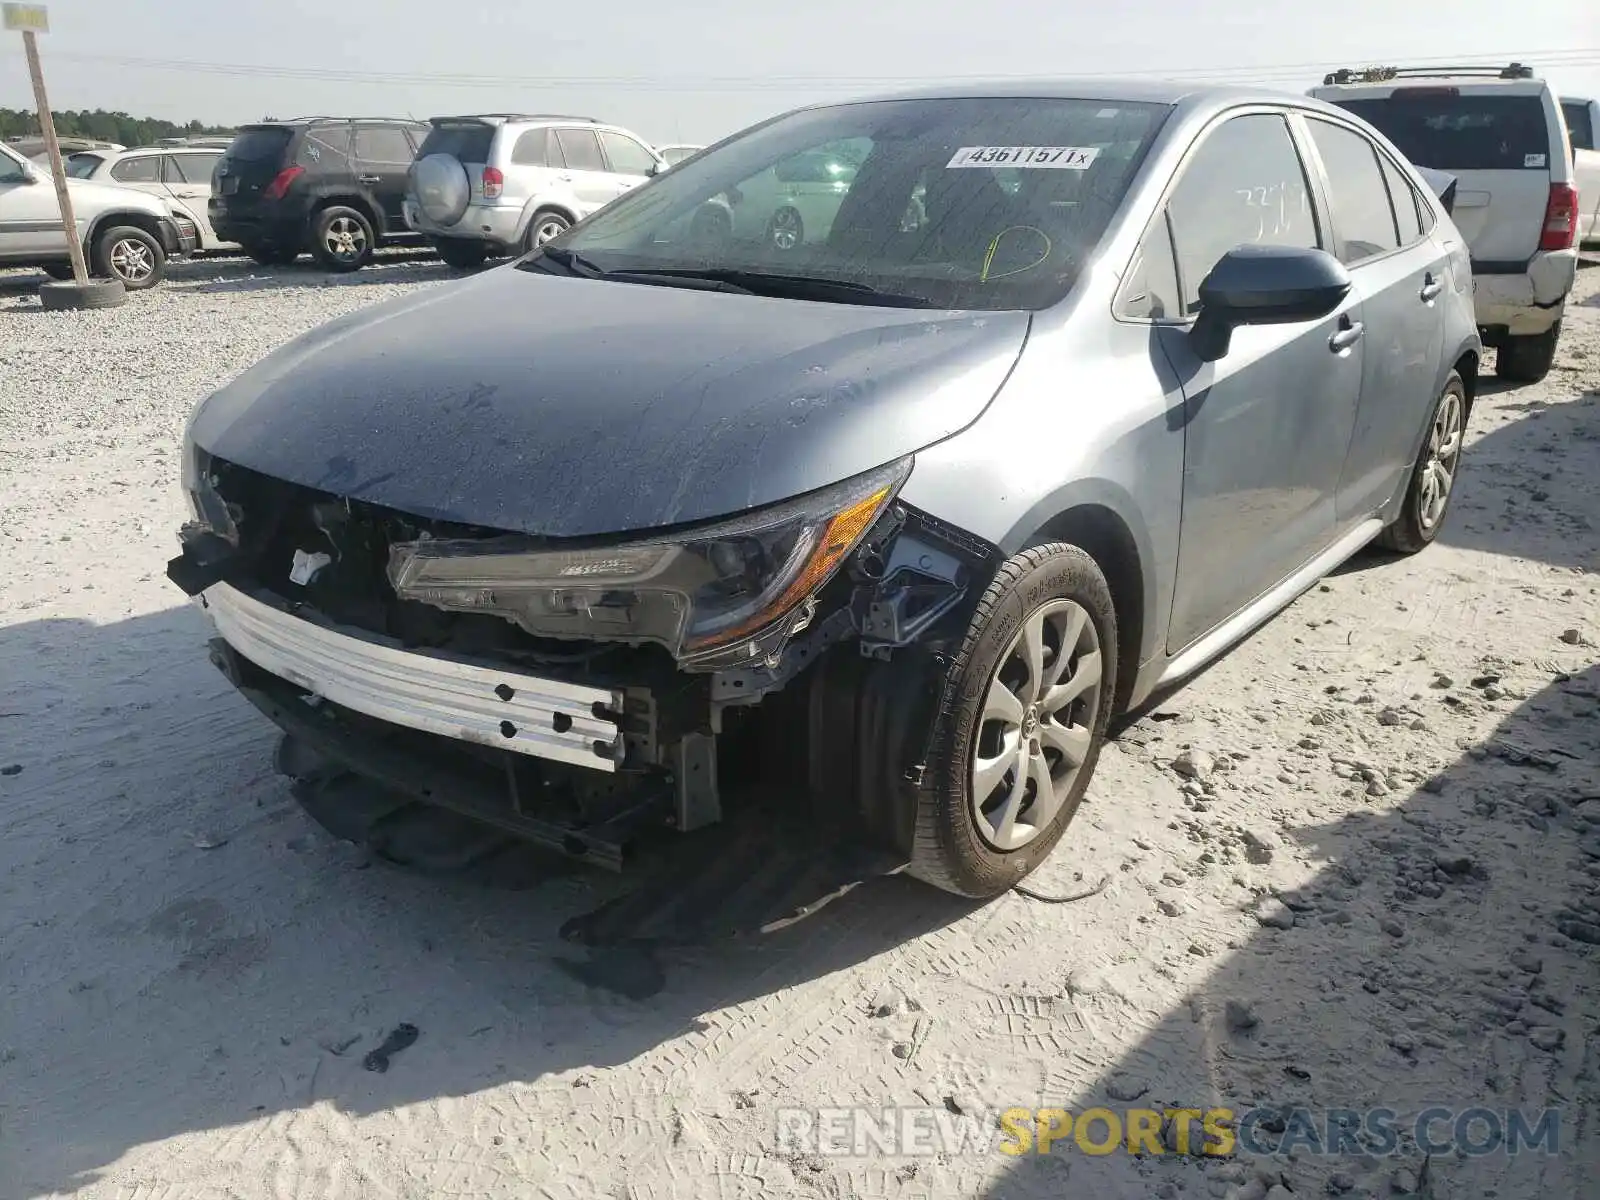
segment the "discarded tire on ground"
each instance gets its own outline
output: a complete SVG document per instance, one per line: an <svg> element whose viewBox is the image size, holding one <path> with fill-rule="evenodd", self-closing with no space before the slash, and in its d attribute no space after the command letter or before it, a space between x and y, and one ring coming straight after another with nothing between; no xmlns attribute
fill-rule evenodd
<svg viewBox="0 0 1600 1200"><path fill-rule="evenodd" d="M92 279L83 284L72 281L54 281L40 285L39 296L43 309L50 311L105 309L121 306L127 301L127 293L121 281L113 279Z"/></svg>

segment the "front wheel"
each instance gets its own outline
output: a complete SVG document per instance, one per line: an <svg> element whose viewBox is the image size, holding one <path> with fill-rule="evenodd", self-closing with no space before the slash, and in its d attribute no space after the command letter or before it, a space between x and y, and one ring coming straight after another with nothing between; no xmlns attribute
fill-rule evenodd
<svg viewBox="0 0 1600 1200"><path fill-rule="evenodd" d="M1378 537L1379 546L1401 553L1416 553L1432 543L1441 530L1459 471L1467 410L1465 387L1460 374L1451 372L1432 413L1427 435L1412 471L1400 514Z"/></svg>
<svg viewBox="0 0 1600 1200"><path fill-rule="evenodd" d="M375 237L371 224L363 213L353 208L342 206L331 206L320 211L314 221L312 252L321 266L330 271L347 272L358 270L370 260L374 252Z"/></svg>
<svg viewBox="0 0 1600 1200"><path fill-rule="evenodd" d="M1497 351L1496 372L1498 377L1508 382L1524 384L1542 382L1553 366L1561 329L1559 321L1543 334L1508 337Z"/></svg>
<svg viewBox="0 0 1600 1200"><path fill-rule="evenodd" d="M947 699L937 718L935 749L920 792L910 874L943 890L974 898L994 897L1017 884L1048 856L1075 815L1093 774L1116 692L1118 633L1110 588L1097 563L1079 547L1052 542L1020 553L1003 564L979 603L948 676Z"/></svg>
<svg viewBox="0 0 1600 1200"><path fill-rule="evenodd" d="M94 273L99 276L118 280L127 291L147 290L161 282L165 272L166 255L159 241L144 229L130 226L109 228L97 238L91 258Z"/></svg>

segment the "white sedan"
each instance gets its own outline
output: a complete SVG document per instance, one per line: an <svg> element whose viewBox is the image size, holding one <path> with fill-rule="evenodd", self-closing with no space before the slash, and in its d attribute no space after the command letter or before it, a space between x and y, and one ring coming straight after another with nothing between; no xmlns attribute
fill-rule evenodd
<svg viewBox="0 0 1600 1200"><path fill-rule="evenodd" d="M209 221L208 202L211 195L213 171L222 153L219 148L145 147L117 152L98 150L82 151L69 155L65 164L68 175L76 178L116 183L143 191L167 200L175 211L192 219L199 230L201 251L236 250L237 244L219 240Z"/></svg>

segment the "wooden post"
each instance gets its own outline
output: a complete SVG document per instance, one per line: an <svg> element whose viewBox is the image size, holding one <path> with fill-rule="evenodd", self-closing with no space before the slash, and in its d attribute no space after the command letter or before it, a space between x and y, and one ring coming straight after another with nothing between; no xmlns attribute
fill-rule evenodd
<svg viewBox="0 0 1600 1200"><path fill-rule="evenodd" d="M76 283L81 286L89 281L81 242L78 235L63 163L44 84L35 33L32 29L24 29L22 33L27 63L37 108L41 130L44 137Z"/></svg>

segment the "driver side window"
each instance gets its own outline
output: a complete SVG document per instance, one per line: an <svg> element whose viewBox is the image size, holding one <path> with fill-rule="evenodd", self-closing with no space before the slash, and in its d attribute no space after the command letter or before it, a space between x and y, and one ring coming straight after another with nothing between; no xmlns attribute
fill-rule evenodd
<svg viewBox="0 0 1600 1200"><path fill-rule="evenodd" d="M1316 249L1322 245L1303 165L1283 115L1260 113L1231 118L1208 134L1186 166L1167 206L1179 276L1184 314L1192 315L1199 310L1198 288L1208 273L1226 253L1244 244Z"/></svg>
<svg viewBox="0 0 1600 1200"><path fill-rule="evenodd" d="M8 154L0 154L0 183L14 184L24 182L29 176L27 169Z"/></svg>

